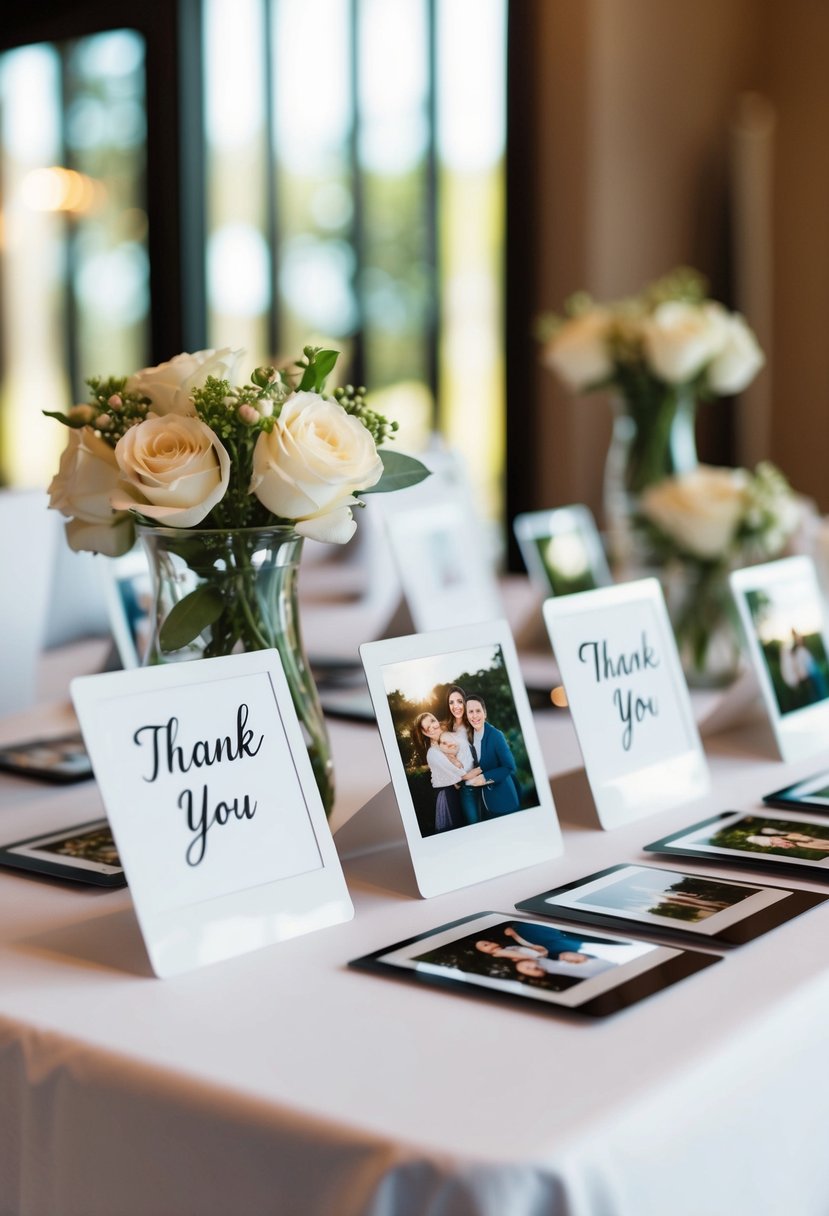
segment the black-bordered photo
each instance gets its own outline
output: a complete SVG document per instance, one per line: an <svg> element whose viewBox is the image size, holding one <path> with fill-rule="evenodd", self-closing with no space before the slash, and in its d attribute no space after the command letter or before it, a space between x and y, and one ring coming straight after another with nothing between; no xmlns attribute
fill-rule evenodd
<svg viewBox="0 0 829 1216"><path fill-rule="evenodd" d="M829 771L826 770L763 796L763 802L768 805L786 808L800 808L806 810L812 809L829 814Z"/></svg>
<svg viewBox="0 0 829 1216"><path fill-rule="evenodd" d="M431 655L383 665L382 674L397 743L421 834L424 838L538 807L539 799L501 645L493 644L446 654Z"/></svg>
<svg viewBox="0 0 829 1216"><path fill-rule="evenodd" d="M494 912L482 912L352 961L351 966L460 991L533 1004L537 1007L568 1009L601 1017L627 1006L719 960L716 956L662 946L630 938L600 936L571 926L549 924Z"/></svg>
<svg viewBox="0 0 829 1216"><path fill-rule="evenodd" d="M827 899L823 895L727 880L714 876L633 864L619 864L520 902L516 907L525 912L611 928L630 929L631 923L645 929L671 935L697 936L715 944L738 945L753 939Z"/></svg>
<svg viewBox="0 0 829 1216"><path fill-rule="evenodd" d="M793 812L784 815L727 811L645 846L646 851L723 861L733 864L755 865L799 871L824 879L829 878L829 822L826 818Z"/></svg>
<svg viewBox="0 0 829 1216"><path fill-rule="evenodd" d="M0 847L0 865L99 886L120 887L127 883L108 820L99 819L19 841Z"/></svg>
<svg viewBox="0 0 829 1216"><path fill-rule="evenodd" d="M77 732L53 738L42 738L26 740L0 748L0 769L32 779L62 784L72 783L89 779L93 776L92 767L80 733Z"/></svg>

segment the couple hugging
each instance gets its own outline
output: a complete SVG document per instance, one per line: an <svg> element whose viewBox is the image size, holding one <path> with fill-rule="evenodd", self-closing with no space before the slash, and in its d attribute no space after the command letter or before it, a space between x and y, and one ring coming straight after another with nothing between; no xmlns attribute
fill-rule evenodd
<svg viewBox="0 0 829 1216"><path fill-rule="evenodd" d="M437 790L434 831L439 832L511 813L520 808L520 799L514 776L516 765L504 734L488 722L485 702L478 693L466 693L459 686L453 686L448 689L443 723L431 712L423 712L415 719L416 736L421 743L430 772L432 787Z"/></svg>

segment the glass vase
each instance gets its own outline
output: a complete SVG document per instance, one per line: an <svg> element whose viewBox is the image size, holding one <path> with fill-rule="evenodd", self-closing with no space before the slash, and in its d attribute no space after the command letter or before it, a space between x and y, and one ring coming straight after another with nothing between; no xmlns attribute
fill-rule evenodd
<svg viewBox="0 0 829 1216"><path fill-rule="evenodd" d="M664 568L662 580L666 603L676 639L681 663L689 688L723 688L737 677L741 659L741 626L728 581L731 564L720 562L683 562L675 561Z"/></svg>
<svg viewBox="0 0 829 1216"><path fill-rule="evenodd" d="M649 383L640 394L617 394L612 401L614 414L612 435L606 460L603 491L605 523L611 557L617 565L629 564L634 558L636 537L635 518L639 496L648 487L671 475L690 471L698 465L695 431L696 400L686 386L671 387Z"/></svg>
<svg viewBox="0 0 829 1216"><path fill-rule="evenodd" d="M144 665L185 661L271 648L279 653L325 809L330 815L334 799L333 771L329 739L316 687L301 639L297 592L302 540L290 526L223 530L139 527L138 532L148 556L153 586L151 630Z"/></svg>

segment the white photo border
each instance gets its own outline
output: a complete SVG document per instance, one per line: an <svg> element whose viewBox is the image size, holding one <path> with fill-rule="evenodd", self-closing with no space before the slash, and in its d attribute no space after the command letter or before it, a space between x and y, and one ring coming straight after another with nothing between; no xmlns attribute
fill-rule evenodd
<svg viewBox="0 0 829 1216"><path fill-rule="evenodd" d="M551 539L559 535L574 533L582 540L588 559L590 572L596 588L612 585L613 581L596 523L591 511L584 504L573 504L556 508L520 513L513 519L513 531L531 580L540 594L545 598L556 594L538 550L537 542L542 539Z"/></svg>

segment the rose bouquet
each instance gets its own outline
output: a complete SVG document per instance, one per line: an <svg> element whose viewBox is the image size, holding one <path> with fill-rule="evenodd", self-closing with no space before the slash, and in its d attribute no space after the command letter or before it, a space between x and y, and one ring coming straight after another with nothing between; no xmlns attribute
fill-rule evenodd
<svg viewBox="0 0 829 1216"><path fill-rule="evenodd" d="M701 465L687 473L675 475L646 489L639 500L639 518L657 558L662 563L666 597L688 680L700 684L721 682L735 673L739 653L738 626L727 578L731 570L780 556L802 520L802 506L781 473L771 463L763 462L754 471Z"/></svg>
<svg viewBox="0 0 829 1216"><path fill-rule="evenodd" d="M608 304L597 304L583 291L567 301L564 316L548 314L539 322L539 336L544 343L542 359L574 393L612 388L617 409L618 433L623 449L608 464L608 477L615 477L620 485L606 485L606 499L636 497L647 486L674 472L687 471L697 463L694 431L696 403L741 392L751 382L765 361L755 336L743 317L707 297L707 282L694 270L679 268L630 297ZM608 501L608 510L622 512L624 508Z"/></svg>
<svg viewBox="0 0 829 1216"><path fill-rule="evenodd" d="M66 533L71 548L117 556L131 549L138 532L147 549L154 578L154 629L146 661L154 663L274 647L279 650L327 807L332 798L327 742L317 695L302 648L296 608L296 578L302 537L346 543L355 532L354 508L362 505L361 496L414 485L429 474L419 460L382 448L398 427L367 406L364 389L348 386L324 393L339 352L308 347L292 368L256 367L245 385L234 382L242 351L223 350L181 355L128 377L89 380L90 401L51 415L69 427L68 441L50 488L50 505L68 518Z"/></svg>

